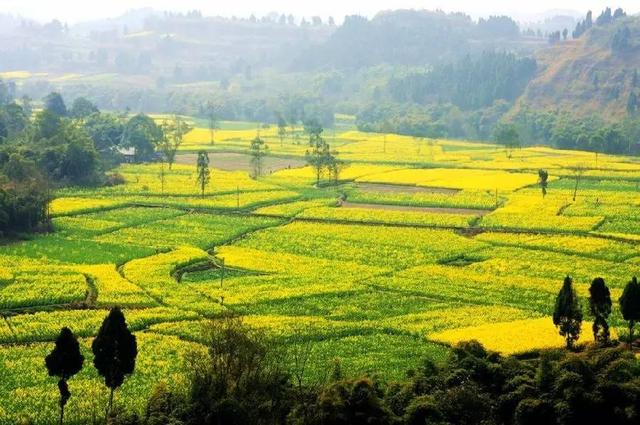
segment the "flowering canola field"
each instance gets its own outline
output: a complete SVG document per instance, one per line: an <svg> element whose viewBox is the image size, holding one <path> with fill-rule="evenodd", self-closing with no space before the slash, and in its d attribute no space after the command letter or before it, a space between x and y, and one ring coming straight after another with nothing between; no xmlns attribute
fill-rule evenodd
<svg viewBox="0 0 640 425"><path fill-rule="evenodd" d="M35 424L46 424L57 414L55 379L48 377L42 361L61 326L69 326L81 337L84 354L90 363L90 343L109 307L121 306L141 345L136 373L122 386L124 407L141 412L150 389L159 379L179 388L184 381L183 354L190 350L203 350L201 328L208 320L229 312L243 315L247 323L288 346L311 343L314 361L308 379L322 375L336 357L341 359L344 373L353 375L370 371L396 378L426 357L442 362L451 344L474 337L493 350L517 354L562 345L549 315L565 274L573 276L586 318L580 342L591 339L587 300L589 281L598 276L604 277L616 301L625 283L640 269L640 163L636 159L572 151L535 147L519 149L509 159L502 148L488 144L352 132L331 134L326 137L345 164L337 185L314 186L316 176L310 167L284 169L253 180L245 171L222 171L212 160L211 181L200 197L194 166L124 165L115 170L125 178L122 185L100 188L69 188L59 191L51 205L55 232L0 245L0 424L16 423L28 411ZM66 408L69 419L79 423L102 411L107 394L91 367L72 380L74 395ZM188 135L180 151L247 152L254 130L218 130L212 145L209 130L196 128ZM301 130L280 140L276 128L260 129L270 155L303 158L307 147ZM550 172L547 193L544 197L537 180L540 167ZM615 308L611 322L618 335L625 332L624 322Z"/></svg>

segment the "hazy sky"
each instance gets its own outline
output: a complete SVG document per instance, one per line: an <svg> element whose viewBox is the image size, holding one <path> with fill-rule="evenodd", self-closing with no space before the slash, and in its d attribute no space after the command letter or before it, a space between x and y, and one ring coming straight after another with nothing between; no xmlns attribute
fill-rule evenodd
<svg viewBox="0 0 640 425"><path fill-rule="evenodd" d="M83 20L117 16L131 8L150 7L160 10L182 11L196 9L201 10L205 15L240 16L248 16L252 13L261 16L273 11L292 13L297 16L333 16L339 19L348 14L358 14L370 16L381 10L404 8L437 9L448 11L463 11L475 17L496 14L507 14L517 19L527 19L543 12L553 9L567 9L585 12L590 8L596 13L608 6L615 8L619 6L631 13L640 13L640 0L617 0L617 4L610 1L584 0L539 0L535 1L461 0L318 0L311 2L304 0L57 0L0 0L0 13L16 14L41 20L48 20L55 18L71 23Z"/></svg>

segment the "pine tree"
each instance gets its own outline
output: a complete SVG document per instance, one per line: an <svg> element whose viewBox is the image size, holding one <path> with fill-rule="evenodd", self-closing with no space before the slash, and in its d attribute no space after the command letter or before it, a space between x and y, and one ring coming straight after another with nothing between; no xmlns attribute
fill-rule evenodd
<svg viewBox="0 0 640 425"><path fill-rule="evenodd" d="M566 341L566 345L568 349L573 349L575 341L577 341L580 335L582 319L582 312L576 292L572 285L572 280L568 275L564 281L563 285L556 299L555 307L553 315L553 322L555 326L559 328L560 335L564 337Z"/></svg>
<svg viewBox="0 0 640 425"><path fill-rule="evenodd" d="M607 345L609 341L609 326L607 321L612 309L612 303L609 288L607 287L603 278L598 277L593 280L589 290L590 294L589 303L591 315L594 317L593 328L594 340L603 345Z"/></svg>
<svg viewBox="0 0 640 425"><path fill-rule="evenodd" d="M114 391L123 384L126 375L133 373L137 354L137 345L136 338L130 331L127 326L124 315L118 307L114 307L104 320L95 339L92 344L92 349L94 356L94 365L99 373L105 380L105 385L111 389L107 413L110 413L113 403Z"/></svg>
<svg viewBox="0 0 640 425"><path fill-rule="evenodd" d="M640 320L640 286L635 275L630 282L625 287L619 301L622 315L624 319L629 322L629 348L631 349L633 341L633 334L635 323Z"/></svg>
<svg viewBox="0 0 640 425"><path fill-rule="evenodd" d="M71 395L66 381L76 374L82 369L84 358L80 351L79 344L75 336L69 328L63 327L55 342L55 346L51 353L45 357L45 363L50 376L56 376L60 378L58 382L58 387L60 394L59 407L60 405L60 424L62 424L64 419L64 408Z"/></svg>

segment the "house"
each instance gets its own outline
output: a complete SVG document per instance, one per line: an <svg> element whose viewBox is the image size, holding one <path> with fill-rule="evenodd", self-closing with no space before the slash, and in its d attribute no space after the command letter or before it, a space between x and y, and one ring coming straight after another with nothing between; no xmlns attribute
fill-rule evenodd
<svg viewBox="0 0 640 425"><path fill-rule="evenodd" d="M117 151L123 158L123 162L128 163L134 163L136 159L136 148L132 147L127 148L119 147L118 146Z"/></svg>

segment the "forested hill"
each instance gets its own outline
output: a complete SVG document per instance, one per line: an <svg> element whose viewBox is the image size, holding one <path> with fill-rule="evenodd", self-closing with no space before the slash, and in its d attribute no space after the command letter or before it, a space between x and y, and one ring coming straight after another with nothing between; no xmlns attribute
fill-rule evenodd
<svg viewBox="0 0 640 425"><path fill-rule="evenodd" d="M640 16L624 16L616 19L612 18L599 23L595 19L589 28L582 28L583 34L576 34L577 38L560 41L546 49L539 50L536 55L538 70L537 76L531 81L517 105L516 111L525 106L536 110L562 110L581 116L597 115L610 120L619 120L638 111L640 88Z"/></svg>
<svg viewBox="0 0 640 425"><path fill-rule="evenodd" d="M429 65L447 63L457 60L469 54L473 55L489 50L507 50L529 55L538 47L544 45L544 40L534 37L523 37L515 21L505 16L493 16L475 21L463 13L446 13L439 11L415 10L382 11L371 20L358 16L346 17L344 23L326 41L307 50L294 61L294 67L299 69L322 68L359 68L381 64L404 65Z"/></svg>

